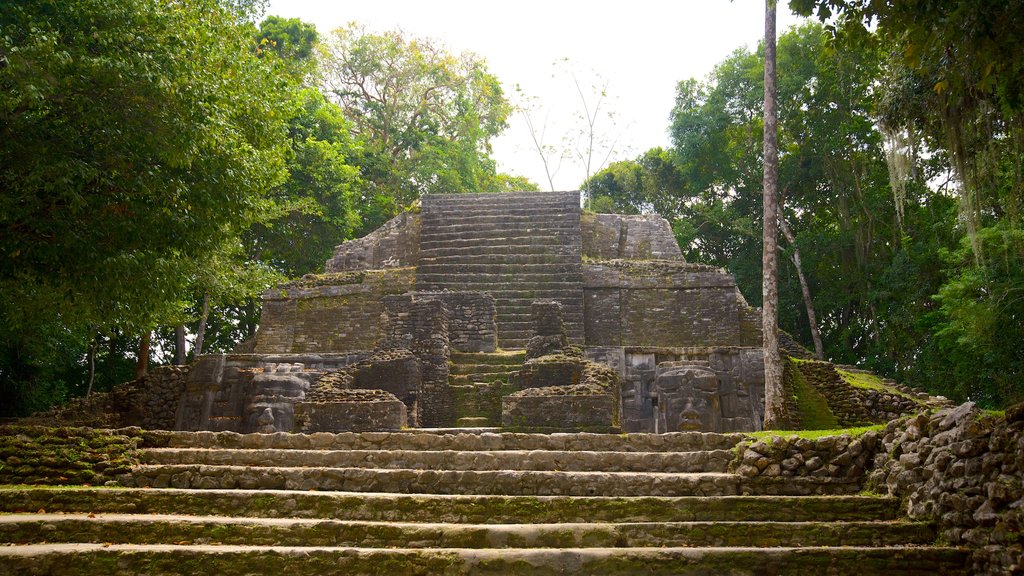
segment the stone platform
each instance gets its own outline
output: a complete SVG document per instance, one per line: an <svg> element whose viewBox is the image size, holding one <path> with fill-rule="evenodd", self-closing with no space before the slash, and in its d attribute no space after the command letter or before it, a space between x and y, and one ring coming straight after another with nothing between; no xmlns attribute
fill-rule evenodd
<svg viewBox="0 0 1024 576"><path fill-rule="evenodd" d="M377 433L264 434L143 432L139 463L116 482L127 487L0 488L0 574L54 575L222 573L226 575L283 572L291 574L694 574L965 574L967 551L935 544L934 527L902 519L896 498L859 495L859 479L746 477L729 471L742 435L683 433L656 435L465 433L450 431Z"/></svg>

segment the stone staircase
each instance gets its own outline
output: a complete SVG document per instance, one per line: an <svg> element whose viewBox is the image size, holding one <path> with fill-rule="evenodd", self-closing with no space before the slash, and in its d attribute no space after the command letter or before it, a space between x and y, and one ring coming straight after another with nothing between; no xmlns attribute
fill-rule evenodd
<svg viewBox="0 0 1024 576"><path fill-rule="evenodd" d="M120 481L129 487L0 487L0 569L0 575L215 574L499 574L964 574L967 551L936 545L933 527L900 519L896 499L857 494L857 483L810 478L761 479L741 477L727 471L740 435L685 433L654 435L468 433L423 430L397 433L350 433L313 435L149 432L137 467Z"/></svg>
<svg viewBox="0 0 1024 576"><path fill-rule="evenodd" d="M532 332L531 302L542 299L560 301L568 334L574 342L583 342L583 293L582 289L580 212L578 191L554 193L427 195L422 200L419 261L417 269L417 289L425 291L447 290L489 292L496 298L498 346L509 349L524 348Z"/></svg>
<svg viewBox="0 0 1024 576"><path fill-rule="evenodd" d="M520 350L489 353L452 353L449 371L449 386L453 394L456 414L456 426L461 428L492 427L501 426L501 398L517 390L511 379L517 374L525 360L525 352Z"/></svg>

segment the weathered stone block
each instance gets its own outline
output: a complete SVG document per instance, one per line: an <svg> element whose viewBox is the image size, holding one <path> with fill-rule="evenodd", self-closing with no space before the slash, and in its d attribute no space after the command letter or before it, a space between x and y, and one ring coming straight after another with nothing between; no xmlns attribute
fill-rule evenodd
<svg viewBox="0 0 1024 576"><path fill-rule="evenodd" d="M519 428L536 428L558 430L580 430L609 431L617 425L615 417L615 399L612 394L589 394L579 395L565 394L544 389L527 389L502 398L502 425L506 427Z"/></svg>
<svg viewBox="0 0 1024 576"><path fill-rule="evenodd" d="M407 412L406 405L392 394L379 390L350 390L330 402L300 402L295 404L295 430L303 433L328 432L395 430L401 429L407 425Z"/></svg>

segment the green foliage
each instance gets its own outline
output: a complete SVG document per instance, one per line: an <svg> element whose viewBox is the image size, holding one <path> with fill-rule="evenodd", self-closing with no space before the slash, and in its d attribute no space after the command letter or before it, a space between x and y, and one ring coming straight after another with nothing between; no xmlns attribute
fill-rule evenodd
<svg viewBox="0 0 1024 576"><path fill-rule="evenodd" d="M1024 400L1024 352L1020 344L1024 339L1024 231L1003 226L979 229L977 239L987 260L980 264L975 261L970 240L966 237L958 250L946 253L948 279L934 298L940 307L926 318L935 334L934 347L919 369L929 371L941 391L957 399L970 398L986 406L1004 406Z"/></svg>
<svg viewBox="0 0 1024 576"><path fill-rule="evenodd" d="M1024 6L1019 0L928 2L871 2L867 0L797 0L790 3L796 12L807 15L816 14L823 21L829 21L840 46L849 50L879 47L891 54L881 91L881 121L893 128L909 130L931 147L946 152L960 182L961 213L969 236L1003 218L1019 226L1024 192L1021 183L1024 170L1020 144L1024 141L1024 68L1020 64L1024 55L1024 22L1019 16ZM980 246L976 241L971 248L980 256Z"/></svg>
<svg viewBox="0 0 1024 576"><path fill-rule="evenodd" d="M1022 320L1017 305L1022 283L1016 237L1015 196L1021 192L1021 140L1006 121L982 121L968 148L974 152L971 168L998 194L980 195L975 228L964 214L964 198L955 185L934 186L961 172L944 131L935 129L944 112L931 85L923 85L919 72L894 66L892 39L883 36L854 44L839 42L821 26L810 24L786 32L779 37L780 187L785 197L784 215L797 239L828 355L838 362L856 364L961 401L968 397L989 405L1001 405L1021 396L1019 343ZM728 267L750 303L759 305L761 294L761 110L762 54L741 48L717 66L708 79L680 81L670 127L673 146L668 152L655 148L635 160L613 164L590 179L597 207L622 213L656 212L668 218L687 259ZM804 340L810 340L795 269L785 264L780 269L780 326Z"/></svg>
<svg viewBox="0 0 1024 576"><path fill-rule="evenodd" d="M289 178L270 192L279 212L274 219L257 224L248 234L250 258L262 262L291 277L322 270L324 262L332 255L333 247L350 238L360 223L356 194L361 182L358 169L354 164L360 154L350 138L350 125L337 106L331 103L317 90L308 88L296 92L297 112L288 122L291 148L287 163Z"/></svg>
<svg viewBox="0 0 1024 576"><path fill-rule="evenodd" d="M303 61L311 58L314 54L314 49L319 40L319 35L314 26L295 18L286 19L278 16L271 15L266 17L260 24L257 39L259 50L271 50L284 58L297 61Z"/></svg>
<svg viewBox="0 0 1024 576"><path fill-rule="evenodd" d="M360 203L363 208L363 231L372 230L423 194L498 191L506 189L508 180L498 178L490 155L490 140L504 129L511 109L497 79L487 70L485 62L473 54L452 55L430 40L409 37L399 31L374 34L354 25L333 31L323 53L323 73L333 99L342 107L362 148L361 169L365 183Z"/></svg>
<svg viewBox="0 0 1024 576"><path fill-rule="evenodd" d="M0 180L0 293L4 293L0 339L4 349L3 386L20 390L23 397L58 397L83 380L81 355L94 334L138 333L180 317L191 289L203 289L203 274L230 275L234 262L215 272L211 267L237 251L239 235L272 208L265 192L283 179L289 100L269 96L287 92L290 82L273 59L259 58L253 48L252 6L247 3L195 0L184 4L150 0L78 0L58 3L26 0L0 11ZM32 408L26 399L18 410Z"/></svg>

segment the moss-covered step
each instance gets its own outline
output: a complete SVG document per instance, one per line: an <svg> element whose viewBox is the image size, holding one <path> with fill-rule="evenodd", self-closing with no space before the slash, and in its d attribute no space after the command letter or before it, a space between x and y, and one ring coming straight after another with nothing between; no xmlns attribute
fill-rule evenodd
<svg viewBox="0 0 1024 576"><path fill-rule="evenodd" d="M586 472L573 471L449 470L277 467L224 466L218 465L140 465L119 480L126 486L162 488L223 488L307 490L440 494L553 495L594 496L721 496L743 494L801 495L816 494L846 494L860 491L859 483L831 478L746 478L736 474L716 473Z"/></svg>
<svg viewBox="0 0 1024 576"><path fill-rule="evenodd" d="M50 514L0 515L0 543L33 544L43 539L47 542L145 544L227 544L273 546L337 546L434 548L526 548L752 546L766 547L819 546L884 546L933 543L936 533L929 525L906 522L798 522L794 523L762 522L611 523L487 524L421 523L282 518L274 519L198 516L120 514Z"/></svg>
<svg viewBox="0 0 1024 576"><path fill-rule="evenodd" d="M95 512L205 515L277 518L311 518L378 521L470 523L638 522L752 521L775 522L821 521L826 522L888 521L899 518L899 502L892 497L855 496L599 497L580 497L473 495L418 495L267 490L214 490L106 488L0 487L0 512L13 513L57 512L86 514Z"/></svg>
<svg viewBox="0 0 1024 576"><path fill-rule="evenodd" d="M283 467L271 466L260 467L221 465L140 465L120 480L127 486L162 488L247 488L438 494L572 495L579 496L718 496L740 494L741 476L723 473L579 472L500 470L447 470Z"/></svg>
<svg viewBox="0 0 1024 576"><path fill-rule="evenodd" d="M382 549L302 547L134 545L77 544L40 545L0 547L0 574L67 576L104 574L113 576L144 573L153 575L202 574L244 575L286 573L292 576L337 574L442 575L488 574L516 575L585 574L711 575L790 575L827 574L837 576L873 574L900 575L964 574L967 552L956 548L924 547L872 548L853 547L835 548L602 548L574 549Z"/></svg>
<svg viewBox="0 0 1024 576"><path fill-rule="evenodd" d="M662 451L677 452L725 449L731 449L748 437L742 434L723 434L692 432L683 432L663 434L600 434L582 433L560 434L537 434L505 432L468 433L460 431L437 433L421 431L395 432L360 432L297 434L280 433L270 434L240 434L232 432L188 432L155 431L144 433L144 447L297 449L340 450L555 450L579 451L654 452Z"/></svg>
<svg viewBox="0 0 1024 576"><path fill-rule="evenodd" d="M728 450L681 452L636 452L539 450L535 451L502 450L498 451L361 450L206 449L185 448L147 449L140 454L140 463L152 465L192 464L215 465L301 467L414 469L427 470L539 470L630 472L725 472L734 455Z"/></svg>

